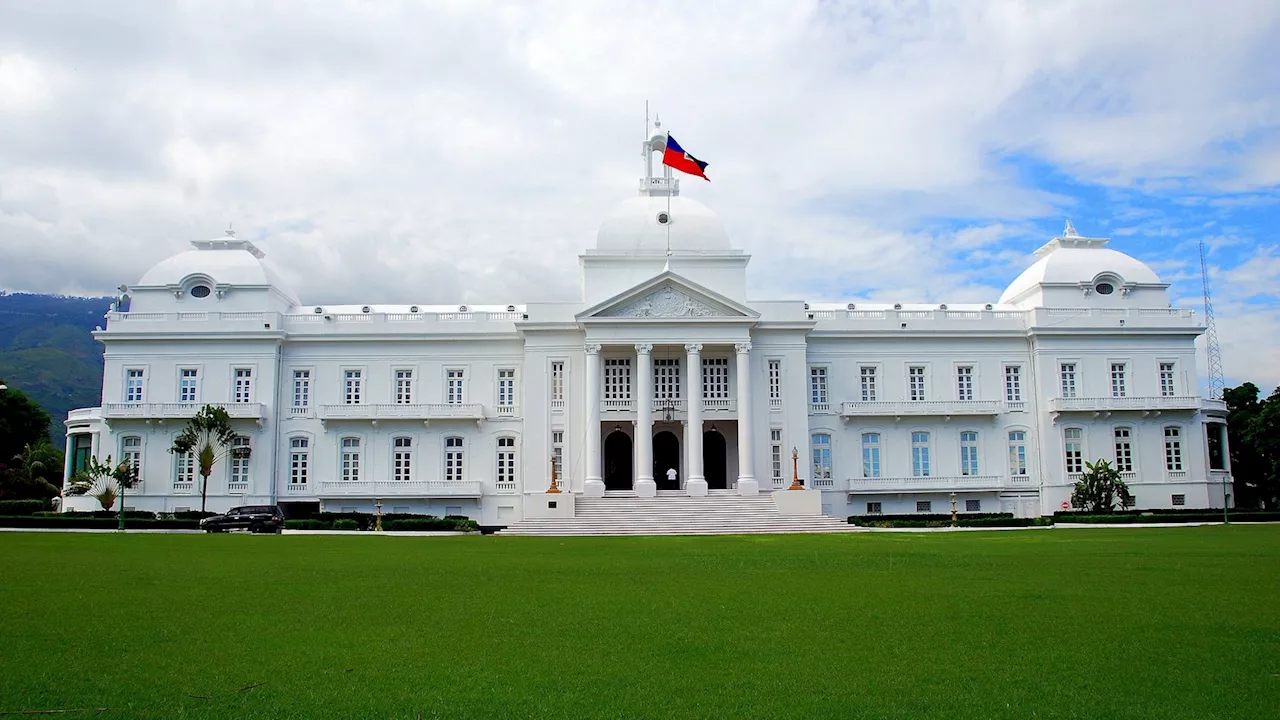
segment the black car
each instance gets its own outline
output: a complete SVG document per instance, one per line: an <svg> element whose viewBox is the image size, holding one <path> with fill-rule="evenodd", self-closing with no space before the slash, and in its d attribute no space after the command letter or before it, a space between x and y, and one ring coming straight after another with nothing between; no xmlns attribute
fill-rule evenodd
<svg viewBox="0 0 1280 720"><path fill-rule="evenodd" d="M283 514L277 506L260 506L237 507L230 509L227 513L206 518L200 521L200 528L209 533L215 533L239 529L257 533L280 533L284 524Z"/></svg>

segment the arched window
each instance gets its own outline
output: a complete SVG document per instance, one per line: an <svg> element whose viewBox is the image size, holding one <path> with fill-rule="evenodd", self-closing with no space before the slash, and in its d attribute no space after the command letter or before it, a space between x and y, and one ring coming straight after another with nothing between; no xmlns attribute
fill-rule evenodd
<svg viewBox="0 0 1280 720"><path fill-rule="evenodd" d="M923 431L917 431L911 433L912 441L912 457L913 477L926 477L931 475L930 452L930 433Z"/></svg>
<svg viewBox="0 0 1280 720"><path fill-rule="evenodd" d="M979 476L978 432L974 431L962 431L960 435L960 451L961 471L963 476Z"/></svg>
<svg viewBox="0 0 1280 720"><path fill-rule="evenodd" d="M394 437L393 442L393 480L400 482L409 481L412 477L412 437Z"/></svg>
<svg viewBox="0 0 1280 720"><path fill-rule="evenodd" d="M305 437L293 437L290 442L290 485L297 486L306 485L308 481L309 465L309 439Z"/></svg>
<svg viewBox="0 0 1280 720"><path fill-rule="evenodd" d="M1181 441L1182 437L1181 428L1177 426L1166 426L1164 430L1165 447L1166 469L1171 472L1181 472L1183 469L1183 461Z"/></svg>
<svg viewBox="0 0 1280 720"><path fill-rule="evenodd" d="M1132 431L1130 427L1115 427L1114 432L1115 466L1118 472L1133 472Z"/></svg>
<svg viewBox="0 0 1280 720"><path fill-rule="evenodd" d="M356 482L360 480L361 464L361 439L357 437L346 437L341 440L341 479L346 482Z"/></svg>
<svg viewBox="0 0 1280 720"><path fill-rule="evenodd" d="M501 484L515 484L515 465L516 457L514 437L499 437L497 441L497 453L496 457L497 465L497 482Z"/></svg>
<svg viewBox="0 0 1280 720"><path fill-rule="evenodd" d="M456 482L463 480L464 466L464 456L463 437L447 437L445 441L445 481Z"/></svg>
<svg viewBox="0 0 1280 720"><path fill-rule="evenodd" d="M876 478L881 477L881 434L876 432L862 433L861 440L862 446L863 478Z"/></svg>
<svg viewBox="0 0 1280 720"><path fill-rule="evenodd" d="M831 435L823 433L819 433L812 436L813 478L817 480L822 479L830 479L832 475Z"/></svg>
<svg viewBox="0 0 1280 720"><path fill-rule="evenodd" d="M1026 431L1015 430L1008 433L1009 460L1010 476L1027 476L1027 470Z"/></svg>
<svg viewBox="0 0 1280 720"><path fill-rule="evenodd" d="M1083 434L1081 428L1064 428L1064 446L1065 468L1068 474L1083 473Z"/></svg>
<svg viewBox="0 0 1280 720"><path fill-rule="evenodd" d="M236 435L232 442L229 467L229 490L246 490L249 481L250 461L250 437L241 435Z"/></svg>

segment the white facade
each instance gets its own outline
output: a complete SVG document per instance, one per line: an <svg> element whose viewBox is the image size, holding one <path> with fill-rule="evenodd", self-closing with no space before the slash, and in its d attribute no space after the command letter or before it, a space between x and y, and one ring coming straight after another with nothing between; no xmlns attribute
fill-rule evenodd
<svg viewBox="0 0 1280 720"><path fill-rule="evenodd" d="M1194 339L1202 330L1192 310L1170 308L1166 286L1149 267L1071 229L1038 250L1039 260L1011 284L998 304L957 306L749 301L745 271L750 258L734 248L714 212L679 194L679 181L648 171L638 194L604 220L594 248L581 255L582 302L470 306L336 306L300 303L252 243L232 237L193 243L196 248L158 264L131 287L128 311L113 310L96 337L106 345L102 406L70 413L67 475L89 453L139 461L142 483L127 505L162 512L200 507L200 479L167 450L186 419L206 403L227 408L252 456L218 463L208 485L209 510L256 503L315 503L324 509L396 512L469 515L488 527L512 524L545 503L553 456L560 459L560 488L570 493L676 490L699 496L716 487L752 494L791 485L793 447L799 451L799 479L821 493L826 514L949 512L953 492L959 512L1053 513L1068 499L1081 461L1118 458L1140 508L1220 506L1229 487L1222 402L1199 398Z"/></svg>

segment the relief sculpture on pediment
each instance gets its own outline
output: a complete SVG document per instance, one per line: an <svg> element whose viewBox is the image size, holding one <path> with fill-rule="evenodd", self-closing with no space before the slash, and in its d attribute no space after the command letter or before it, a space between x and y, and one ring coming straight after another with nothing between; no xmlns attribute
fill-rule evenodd
<svg viewBox="0 0 1280 720"><path fill-rule="evenodd" d="M648 318L701 317L723 316L725 313L671 287L667 286L607 314L612 317Z"/></svg>

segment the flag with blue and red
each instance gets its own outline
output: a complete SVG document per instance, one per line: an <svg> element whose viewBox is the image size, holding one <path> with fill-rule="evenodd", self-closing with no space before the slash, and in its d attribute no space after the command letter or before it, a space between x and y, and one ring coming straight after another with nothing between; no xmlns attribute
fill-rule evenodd
<svg viewBox="0 0 1280 720"><path fill-rule="evenodd" d="M709 181L703 170L709 165L686 152L668 133L663 159L663 164L685 173L701 177Z"/></svg>

